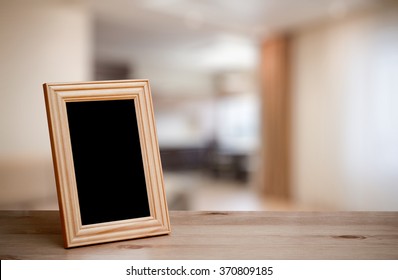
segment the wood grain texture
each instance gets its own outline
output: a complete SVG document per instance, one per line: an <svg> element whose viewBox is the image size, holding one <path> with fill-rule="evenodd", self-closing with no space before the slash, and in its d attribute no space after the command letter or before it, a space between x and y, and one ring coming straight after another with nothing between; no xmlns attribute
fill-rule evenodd
<svg viewBox="0 0 398 280"><path fill-rule="evenodd" d="M173 212L169 213L173 230L172 234L149 238L123 241L69 249L63 249L59 215L57 211L0 211L0 259L7 259L398 259L398 212Z"/></svg>
<svg viewBox="0 0 398 280"><path fill-rule="evenodd" d="M65 247L72 247L104 242L166 234L170 232L170 226L160 157L153 110L152 99L148 80L123 80L121 81L104 81L73 83L49 83L43 85L51 143L58 197ZM134 100L144 171L150 211L150 217L132 219L88 225L82 225L72 151L66 104L68 102L100 101L109 100L125 100L127 99Z"/></svg>

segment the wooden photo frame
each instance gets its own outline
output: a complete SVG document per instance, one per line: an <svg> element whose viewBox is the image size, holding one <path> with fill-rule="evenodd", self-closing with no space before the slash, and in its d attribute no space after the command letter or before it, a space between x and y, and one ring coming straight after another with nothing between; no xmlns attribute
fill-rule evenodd
<svg viewBox="0 0 398 280"><path fill-rule="evenodd" d="M48 83L43 85L56 181L59 206L64 236L64 244L66 248L170 233L170 225L167 206L150 89L148 80L123 80L119 81L85 82L79 83Z"/></svg>

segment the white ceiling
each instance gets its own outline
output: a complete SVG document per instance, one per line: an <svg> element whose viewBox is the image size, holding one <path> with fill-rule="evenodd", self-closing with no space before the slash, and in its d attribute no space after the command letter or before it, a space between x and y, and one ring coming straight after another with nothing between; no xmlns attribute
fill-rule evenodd
<svg viewBox="0 0 398 280"><path fill-rule="evenodd" d="M242 66L253 66L251 61L256 60L254 51L256 44L274 32L287 31L307 25L335 18L346 16L351 13L374 8L384 0L368 0L114 0L110 1L102 0L88 0L95 19L95 34L97 53L103 57L109 56L114 58L124 59L128 56L133 59L139 59L139 57L134 58L134 54L153 53L155 59L163 59L166 55L170 56L170 60L192 63L199 67L212 67L216 64L226 63L227 57L234 57L233 61ZM227 44L235 46L235 50L226 48ZM198 54L196 61L194 54Z"/></svg>
<svg viewBox="0 0 398 280"><path fill-rule="evenodd" d="M171 35L171 39L188 36L193 33L198 34L211 31L232 33L257 38L263 36L272 31L282 29L287 29L329 17L337 16L354 11L371 8L383 2L382 0L111 0L99 0L90 2L97 18L102 22L118 24L135 31L146 32L153 36L158 34L162 39Z"/></svg>

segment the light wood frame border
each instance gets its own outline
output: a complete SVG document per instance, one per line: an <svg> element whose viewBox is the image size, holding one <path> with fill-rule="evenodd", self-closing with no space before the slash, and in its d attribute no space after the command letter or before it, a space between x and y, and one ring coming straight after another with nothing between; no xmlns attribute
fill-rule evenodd
<svg viewBox="0 0 398 280"><path fill-rule="evenodd" d="M171 232L158 144L150 88L148 80L124 80L118 81L85 82L77 83L47 83L43 85L51 144L59 207L63 229L64 243L65 248L129 239L165 234ZM134 99L147 189L150 212L150 216L146 217L86 225L82 225L80 213L70 137L66 107L66 102L79 102L101 100L124 100L127 99Z"/></svg>

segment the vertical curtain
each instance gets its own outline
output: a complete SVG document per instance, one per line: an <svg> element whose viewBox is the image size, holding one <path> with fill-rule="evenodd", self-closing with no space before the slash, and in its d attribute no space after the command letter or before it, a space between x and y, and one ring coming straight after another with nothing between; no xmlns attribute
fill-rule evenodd
<svg viewBox="0 0 398 280"><path fill-rule="evenodd" d="M290 169L290 106L289 83L289 38L286 36L278 36L266 40L261 47L261 69L262 91L262 133L263 155L263 189L264 195L282 199L287 199L290 195L289 177Z"/></svg>

